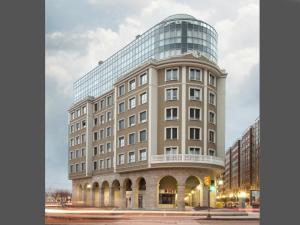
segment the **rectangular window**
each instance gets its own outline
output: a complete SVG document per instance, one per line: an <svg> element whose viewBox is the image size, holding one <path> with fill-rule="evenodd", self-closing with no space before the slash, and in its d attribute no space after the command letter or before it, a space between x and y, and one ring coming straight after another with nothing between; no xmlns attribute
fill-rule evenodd
<svg viewBox="0 0 300 225"><path fill-rule="evenodd" d="M76 164L75 167L76 172L79 172L80 170L79 164Z"/></svg>
<svg viewBox="0 0 300 225"><path fill-rule="evenodd" d="M107 152L111 152L111 143L110 142L106 144L106 148Z"/></svg>
<svg viewBox="0 0 300 225"><path fill-rule="evenodd" d="M104 154L105 153L104 146L105 145L100 145L99 148L100 154Z"/></svg>
<svg viewBox="0 0 300 225"><path fill-rule="evenodd" d="M215 131L209 130L209 142L214 143L215 143Z"/></svg>
<svg viewBox="0 0 300 225"><path fill-rule="evenodd" d="M139 151L139 161L142 161L147 159L147 154L146 149L142 149L140 150Z"/></svg>
<svg viewBox="0 0 300 225"><path fill-rule="evenodd" d="M93 170L97 170L97 161L94 161L93 164Z"/></svg>
<svg viewBox="0 0 300 225"><path fill-rule="evenodd" d="M111 112L107 112L107 122L111 121L112 119L112 113Z"/></svg>
<svg viewBox="0 0 300 225"><path fill-rule="evenodd" d="M135 108L136 104L136 100L134 96L133 98L129 99L129 109L131 109Z"/></svg>
<svg viewBox="0 0 300 225"><path fill-rule="evenodd" d="M73 111L71 114L71 119L74 119L75 117L75 113Z"/></svg>
<svg viewBox="0 0 300 225"><path fill-rule="evenodd" d="M98 140L98 132L94 132L94 141Z"/></svg>
<svg viewBox="0 0 300 225"><path fill-rule="evenodd" d="M80 151L78 150L76 150L75 153L76 158L80 158Z"/></svg>
<svg viewBox="0 0 300 225"><path fill-rule="evenodd" d="M100 166L99 164L100 169L104 169L104 160L100 160L99 163L100 161Z"/></svg>
<svg viewBox="0 0 300 225"><path fill-rule="evenodd" d="M215 113L211 111L209 113L209 123L215 124Z"/></svg>
<svg viewBox="0 0 300 225"><path fill-rule="evenodd" d="M131 133L130 135L129 133L129 140L128 140L130 145L136 144L135 143L135 133Z"/></svg>
<svg viewBox="0 0 300 225"><path fill-rule="evenodd" d="M189 79L192 80L199 81L203 80L201 78L201 71L198 69L190 69Z"/></svg>
<svg viewBox="0 0 300 225"><path fill-rule="evenodd" d="M190 96L189 94L190 100L196 100L200 101L201 99L201 90L199 89L194 88L190 88Z"/></svg>
<svg viewBox="0 0 300 225"><path fill-rule="evenodd" d="M209 101L208 99L209 104L215 105L216 100L214 99L216 98L214 93L210 92L209 93Z"/></svg>
<svg viewBox="0 0 300 225"><path fill-rule="evenodd" d="M135 153L133 152L129 152L128 157L128 162L130 163L135 162Z"/></svg>
<svg viewBox="0 0 300 225"><path fill-rule="evenodd" d="M113 104L113 100L112 96L108 96L107 99L107 106L111 106Z"/></svg>
<svg viewBox="0 0 300 225"><path fill-rule="evenodd" d="M164 150L166 151L166 155L173 155L177 154L177 147L168 147Z"/></svg>
<svg viewBox="0 0 300 225"><path fill-rule="evenodd" d="M81 149L81 156L84 157L85 157L85 148Z"/></svg>
<svg viewBox="0 0 300 225"><path fill-rule="evenodd" d="M166 139L177 139L178 138L177 135L177 128L166 128Z"/></svg>
<svg viewBox="0 0 300 225"><path fill-rule="evenodd" d="M210 74L209 75L209 84L213 86L216 86L216 77L214 75Z"/></svg>
<svg viewBox="0 0 300 225"><path fill-rule="evenodd" d="M81 113L80 115L80 109L79 109L75 112L77 112L77 117L80 117Z"/></svg>
<svg viewBox="0 0 300 225"><path fill-rule="evenodd" d="M76 123L76 129L77 131L80 130L80 123Z"/></svg>
<svg viewBox="0 0 300 225"><path fill-rule="evenodd" d="M70 146L74 146L74 140L73 137L70 141Z"/></svg>
<svg viewBox="0 0 300 225"><path fill-rule="evenodd" d="M143 142L147 140L147 135L146 130L143 130L139 132L139 138L140 142Z"/></svg>
<svg viewBox="0 0 300 225"><path fill-rule="evenodd" d="M70 173L74 173L74 165L70 165Z"/></svg>
<svg viewBox="0 0 300 225"><path fill-rule="evenodd" d="M119 147L124 147L125 145L125 138L123 137L119 137L118 144Z"/></svg>
<svg viewBox="0 0 300 225"><path fill-rule="evenodd" d="M112 128L111 127L107 127L106 130L106 137L110 137L112 134Z"/></svg>
<svg viewBox="0 0 300 225"><path fill-rule="evenodd" d="M125 160L124 161L124 157L125 159L124 154L119 154L118 159L118 164L120 165L124 164Z"/></svg>
<svg viewBox="0 0 300 225"><path fill-rule="evenodd" d="M178 70L177 68L175 69L167 69L166 71L166 75L165 80L168 81L174 80L178 80Z"/></svg>
<svg viewBox="0 0 300 225"><path fill-rule="evenodd" d="M86 112L86 106L83 106L82 108L83 114L86 114L87 110Z"/></svg>
<svg viewBox="0 0 300 225"><path fill-rule="evenodd" d="M98 110L98 104L96 102L94 105L94 111L97 112Z"/></svg>
<svg viewBox="0 0 300 225"><path fill-rule="evenodd" d="M131 127L135 125L135 115L133 115L129 117L129 127Z"/></svg>
<svg viewBox="0 0 300 225"><path fill-rule="evenodd" d="M145 111L143 112L141 112L140 115L140 123L143 123L147 121L147 112Z"/></svg>
<svg viewBox="0 0 300 225"><path fill-rule="evenodd" d="M190 139L193 140L200 140L200 128L190 128Z"/></svg>
<svg viewBox="0 0 300 225"><path fill-rule="evenodd" d="M165 114L166 112L166 120L174 120L178 119L178 109L176 108L167 108Z"/></svg>
<svg viewBox="0 0 300 225"><path fill-rule="evenodd" d="M74 125L71 125L70 128L70 133L73 133L74 131Z"/></svg>
<svg viewBox="0 0 300 225"><path fill-rule="evenodd" d="M105 108L105 102L106 101L102 100L100 102L100 108L103 109Z"/></svg>
<svg viewBox="0 0 300 225"><path fill-rule="evenodd" d="M215 156L215 150L213 149L209 149L208 152L209 155L211 156Z"/></svg>
<svg viewBox="0 0 300 225"><path fill-rule="evenodd" d="M144 104L147 103L147 93L145 92L141 94L140 95L140 104Z"/></svg>
<svg viewBox="0 0 300 225"><path fill-rule="evenodd" d="M82 143L85 143L86 141L86 135L84 134L82 134Z"/></svg>
<svg viewBox="0 0 300 225"><path fill-rule="evenodd" d="M123 102L121 103L119 103L119 113L125 112L125 103Z"/></svg>
<svg viewBox="0 0 300 225"><path fill-rule="evenodd" d="M147 75L145 72L144 74L140 75L140 85L143 85L147 83L148 82Z"/></svg>
<svg viewBox="0 0 300 225"><path fill-rule="evenodd" d="M131 80L130 80L128 85L129 91L131 91L135 89L136 87L136 83L135 79Z"/></svg>
<svg viewBox="0 0 300 225"><path fill-rule="evenodd" d="M104 129L100 130L99 134L99 138L102 139L104 138L104 130L102 130Z"/></svg>
<svg viewBox="0 0 300 225"><path fill-rule="evenodd" d="M83 163L81 163L81 170L84 171L86 170L86 165L83 161Z"/></svg>
<svg viewBox="0 0 300 225"><path fill-rule="evenodd" d="M170 89L166 89L166 100L177 100L178 98L178 89L176 88L172 88Z"/></svg>
<svg viewBox="0 0 300 225"><path fill-rule="evenodd" d="M74 152L72 150L70 153L70 159L74 159Z"/></svg>
<svg viewBox="0 0 300 225"><path fill-rule="evenodd" d="M98 118L94 118L94 126L97 126L98 122Z"/></svg>
<svg viewBox="0 0 300 225"><path fill-rule="evenodd" d="M106 159L106 164L107 168L111 168L111 159L109 158Z"/></svg>
<svg viewBox="0 0 300 225"><path fill-rule="evenodd" d="M101 124L104 124L105 120L104 115L102 115L101 114L100 119Z"/></svg>
<svg viewBox="0 0 300 225"><path fill-rule="evenodd" d="M119 96L123 96L125 93L125 87L126 86L122 85L120 86L119 87Z"/></svg>
<svg viewBox="0 0 300 225"><path fill-rule="evenodd" d="M80 137L78 136L75 138L77 146L79 143L80 145Z"/></svg>
<svg viewBox="0 0 300 225"><path fill-rule="evenodd" d="M189 150L190 151L186 154L196 155L200 155L200 148L198 147L190 147Z"/></svg>
<svg viewBox="0 0 300 225"><path fill-rule="evenodd" d="M189 116L191 120L200 120L201 116L201 112L199 108L190 108L189 112Z"/></svg>
<svg viewBox="0 0 300 225"><path fill-rule="evenodd" d="M94 146L94 150L93 154L94 152L94 156L98 154L98 147L96 146Z"/></svg>
<svg viewBox="0 0 300 225"><path fill-rule="evenodd" d="M120 120L119 121L119 130L126 128L125 127L125 121L126 120L122 119Z"/></svg>

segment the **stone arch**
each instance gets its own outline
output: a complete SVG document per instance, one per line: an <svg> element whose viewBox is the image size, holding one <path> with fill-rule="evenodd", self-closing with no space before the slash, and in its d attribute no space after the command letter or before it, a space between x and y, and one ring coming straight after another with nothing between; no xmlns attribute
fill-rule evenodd
<svg viewBox="0 0 300 225"><path fill-rule="evenodd" d="M133 188L133 184L131 180L132 179L126 178L123 183L123 187L125 199L125 208L132 208L134 207L134 203Z"/></svg>
<svg viewBox="0 0 300 225"><path fill-rule="evenodd" d="M187 177L185 181L185 195L184 199L185 203L186 206L195 207L199 207L203 205L203 188L202 184L201 179L194 175L191 175Z"/></svg>
<svg viewBox="0 0 300 225"><path fill-rule="evenodd" d="M121 206L120 201L121 196L120 193L120 184L119 180L115 179L112 183L112 194L111 192L112 196L112 203L114 206L119 208Z"/></svg>
<svg viewBox="0 0 300 225"><path fill-rule="evenodd" d="M91 193L91 184L87 183L84 184L83 199L83 204L87 206L90 206L92 204Z"/></svg>
<svg viewBox="0 0 300 225"><path fill-rule="evenodd" d="M92 205L96 207L100 207L100 187L98 182L94 182L92 186Z"/></svg>
<svg viewBox="0 0 300 225"><path fill-rule="evenodd" d="M145 208L145 204L146 190L146 179L143 177L138 177L136 180L136 190L134 198L135 208Z"/></svg>
<svg viewBox="0 0 300 225"><path fill-rule="evenodd" d="M77 184L79 185L76 185L76 204L83 204L83 188L81 184Z"/></svg>
<svg viewBox="0 0 300 225"><path fill-rule="evenodd" d="M101 197L100 202L101 206L109 206L109 197L110 199L109 193L110 195L109 191L110 193L109 188L109 182L105 180L105 181L102 182L101 189Z"/></svg>
<svg viewBox="0 0 300 225"><path fill-rule="evenodd" d="M168 175L164 176L158 180L158 206L161 208L173 208L177 207L177 202L178 184L177 180L174 176Z"/></svg>

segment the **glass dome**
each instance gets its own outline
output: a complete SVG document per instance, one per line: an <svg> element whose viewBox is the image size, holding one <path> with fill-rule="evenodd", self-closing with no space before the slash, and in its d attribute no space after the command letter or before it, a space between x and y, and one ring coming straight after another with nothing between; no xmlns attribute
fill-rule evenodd
<svg viewBox="0 0 300 225"><path fill-rule="evenodd" d="M186 20L192 19L196 19L196 18L190 15L186 14L175 14L173 15L172 15L163 20L163 22L166 22L167 21L181 19L179 20L188 19Z"/></svg>

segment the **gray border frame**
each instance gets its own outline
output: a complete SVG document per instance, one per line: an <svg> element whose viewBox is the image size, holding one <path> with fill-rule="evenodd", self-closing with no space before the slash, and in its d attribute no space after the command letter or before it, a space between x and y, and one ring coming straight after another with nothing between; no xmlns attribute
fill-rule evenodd
<svg viewBox="0 0 300 225"><path fill-rule="evenodd" d="M38 0L15 1L10 0L0 2L0 25L1 29L0 42L1 73L0 77L1 127L1 161L0 165L1 181L0 189L1 195L1 224L44 224L44 204L45 182L44 183L45 171L44 167L45 145L44 137L45 129L45 84L45 61L44 57L45 47L45 34L44 30L45 22L45 18L44 1Z"/></svg>
<svg viewBox="0 0 300 225"><path fill-rule="evenodd" d="M299 72L300 32L299 26L300 16L300 0L260 0L260 18L261 22L260 31L260 61L261 65L260 72L260 80L261 102L260 106L261 116L261 160L260 164L261 172L261 225L268 225L299 224L299 205L300 199L297 190L299 182L299 166L300 153L299 144L299 117L300 113L299 106L299 92L300 76Z"/></svg>

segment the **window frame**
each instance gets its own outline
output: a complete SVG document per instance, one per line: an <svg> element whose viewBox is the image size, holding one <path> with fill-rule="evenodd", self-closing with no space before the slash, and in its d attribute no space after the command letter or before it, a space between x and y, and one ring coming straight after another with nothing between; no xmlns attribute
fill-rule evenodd
<svg viewBox="0 0 300 225"><path fill-rule="evenodd" d="M166 126L164 130L164 140L170 140L168 141L177 140L179 139L179 127L177 126ZM171 138L168 139L167 136L167 129L171 129ZM175 138L173 138L173 129L176 129L177 131L177 137Z"/></svg>
<svg viewBox="0 0 300 225"><path fill-rule="evenodd" d="M191 121L202 121L202 109L201 107L193 106L189 106L188 109L188 119ZM191 115L191 109L199 109L199 119L195 118L192 118Z"/></svg>
<svg viewBox="0 0 300 225"><path fill-rule="evenodd" d="M178 101L179 99L179 87L166 87L165 90L165 95L164 98L165 96L165 101ZM174 91L175 88L177 90L176 99L173 99L173 94L174 93L171 94L172 98L172 99L167 99L167 92L168 90L172 90L172 92Z"/></svg>
<svg viewBox="0 0 300 225"><path fill-rule="evenodd" d="M180 71L179 67L172 67L168 68L165 68L165 82L175 81L179 81L180 80L179 75L180 75ZM168 80L167 77L167 71L169 70L173 70L171 71L176 70L177 70L177 79L172 79ZM172 71L172 75L173 77L173 73Z"/></svg>
<svg viewBox="0 0 300 225"><path fill-rule="evenodd" d="M203 95L202 97L203 93L202 95L203 92L201 87L189 86L189 94L188 94L190 102L191 101L202 101L203 99ZM199 99L192 98L191 95L191 89L198 90L199 90Z"/></svg>
<svg viewBox="0 0 300 225"><path fill-rule="evenodd" d="M165 119L164 117L165 121L169 121L178 120L179 119L178 114L179 116L179 107L177 106L172 106L168 107L165 107ZM170 119L167 118L167 110L169 109L177 109L177 116L175 119L173 116L173 111L171 110L172 118Z"/></svg>
<svg viewBox="0 0 300 225"><path fill-rule="evenodd" d="M195 141L203 140L202 139L202 128L201 127L193 126L189 126L188 129L188 140ZM191 129L199 129L199 139L193 138L192 140L191 135Z"/></svg>
<svg viewBox="0 0 300 225"><path fill-rule="evenodd" d="M189 80L192 81L198 81L203 82L203 69L202 68L190 67L189 68ZM199 70L200 72L200 79L199 80L195 79L191 79L191 70Z"/></svg>

